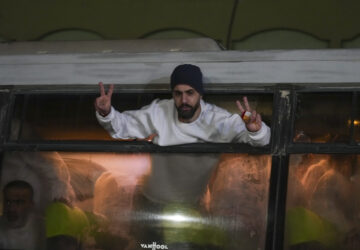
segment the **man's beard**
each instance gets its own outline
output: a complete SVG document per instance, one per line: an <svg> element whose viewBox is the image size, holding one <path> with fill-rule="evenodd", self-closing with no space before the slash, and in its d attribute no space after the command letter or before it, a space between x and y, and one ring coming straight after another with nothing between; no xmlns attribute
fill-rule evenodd
<svg viewBox="0 0 360 250"><path fill-rule="evenodd" d="M187 120L192 118L199 107L200 103L199 101L198 103L194 105L196 106L192 106L187 104L183 104L178 107L176 107L178 112L178 118L182 119ZM190 109L184 109L186 110L182 109L185 108L185 107Z"/></svg>

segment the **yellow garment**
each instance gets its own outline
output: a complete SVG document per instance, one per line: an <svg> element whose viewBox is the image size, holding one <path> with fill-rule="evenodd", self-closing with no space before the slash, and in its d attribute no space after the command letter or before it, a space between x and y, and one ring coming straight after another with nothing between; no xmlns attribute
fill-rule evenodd
<svg viewBox="0 0 360 250"><path fill-rule="evenodd" d="M294 245L302 243L311 242L318 242L328 247L333 247L340 243L341 235L337 229L335 225L328 221L311 211L303 207L295 207L288 209L286 217L286 226L285 230L286 240L289 245Z"/></svg>
<svg viewBox="0 0 360 250"><path fill-rule="evenodd" d="M46 234L47 238L59 235L68 235L73 237L78 238L82 237L84 233L89 227L89 223L88 219L86 215L83 211L78 208L72 208L63 203L59 202L53 202L47 207L46 212Z"/></svg>

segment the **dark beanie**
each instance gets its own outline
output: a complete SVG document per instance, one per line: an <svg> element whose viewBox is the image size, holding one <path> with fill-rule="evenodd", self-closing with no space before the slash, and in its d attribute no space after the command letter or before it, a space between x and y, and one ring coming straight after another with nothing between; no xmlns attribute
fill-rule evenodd
<svg viewBox="0 0 360 250"><path fill-rule="evenodd" d="M203 85L202 73L199 67L194 65L188 64L184 64L176 67L171 75L171 82L170 80L171 89L173 90L176 85L181 84L185 84L190 86L196 90L202 96L204 92Z"/></svg>

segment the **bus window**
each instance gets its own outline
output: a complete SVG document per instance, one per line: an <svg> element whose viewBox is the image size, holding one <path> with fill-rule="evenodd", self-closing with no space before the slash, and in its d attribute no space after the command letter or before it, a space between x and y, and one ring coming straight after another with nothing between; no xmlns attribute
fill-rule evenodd
<svg viewBox="0 0 360 250"><path fill-rule="evenodd" d="M299 154L290 156L289 176L288 183L285 240L286 249L350 249L358 249L360 246L359 236L360 232L359 221L360 201L358 193L353 191L360 189L360 155L328 154Z"/></svg>
<svg viewBox="0 0 360 250"><path fill-rule="evenodd" d="M348 143L350 140L350 129L352 106L352 93L338 93L302 93L298 95L298 104L296 112L295 129L294 142L316 143Z"/></svg>
<svg viewBox="0 0 360 250"><path fill-rule="evenodd" d="M15 152L5 152L2 164L1 187L14 180L21 180L27 182L32 186L34 203L39 221L45 222L32 225L38 227L43 224L46 234L42 235L49 245L56 245L59 241L71 243L71 239L89 248L106 249L114 245L123 249L132 246L136 249L155 244L162 249L172 249L176 247L188 249L258 249L264 249L271 159L270 155L189 153L91 153L59 152Z"/></svg>
<svg viewBox="0 0 360 250"><path fill-rule="evenodd" d="M55 140L59 141L74 140L113 140L108 134L98 123L95 116L94 101L97 95L95 94L84 94L80 95L68 94L36 94L24 95L18 94L16 99L11 128L10 141L34 141ZM171 98L170 94L118 93L113 96L113 106L120 111L139 109L140 108L151 103L155 98ZM272 94L249 94L248 97L251 107L255 108L261 115L265 123L271 126L272 106ZM239 99L245 94L228 94L224 95L216 94L208 94L203 98L208 102L213 103L227 110L232 113L239 113L235 103L237 99Z"/></svg>

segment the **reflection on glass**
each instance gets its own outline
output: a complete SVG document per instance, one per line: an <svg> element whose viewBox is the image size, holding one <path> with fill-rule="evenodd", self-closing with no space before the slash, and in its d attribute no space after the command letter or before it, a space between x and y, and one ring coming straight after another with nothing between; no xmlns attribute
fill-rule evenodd
<svg viewBox="0 0 360 250"><path fill-rule="evenodd" d="M1 187L13 180L24 180L32 186L34 206L30 210L45 224L29 225L29 229L19 228L15 230L30 230L34 227L43 228L42 241L48 250L63 246L67 249L80 246L84 249L225 249L233 250L246 249L264 249L270 164L271 157L264 155L226 154L219 155L209 154L136 154L99 153L30 152L7 152L2 163ZM6 242L0 234L0 247L16 246L19 235L14 234L10 237L12 243ZM9 214L4 209L0 228L4 231L9 230L4 222ZM39 245L38 250L44 245Z"/></svg>
<svg viewBox="0 0 360 250"><path fill-rule="evenodd" d="M360 189L360 155L323 155L306 154L302 155L292 155L290 159L288 186L285 241L286 249L298 249L311 250L316 249L338 249L349 250L360 249L360 199L358 193Z"/></svg>
<svg viewBox="0 0 360 250"><path fill-rule="evenodd" d="M360 143L360 109L358 106L357 110L357 114L355 115L354 124L354 137L356 142ZM359 99L359 94L358 97Z"/></svg>
<svg viewBox="0 0 360 250"><path fill-rule="evenodd" d="M350 141L350 126L349 121L351 121L352 103L352 93L307 93L298 95L298 101L296 113L294 142L308 143L312 142L317 143L338 142L347 143Z"/></svg>

